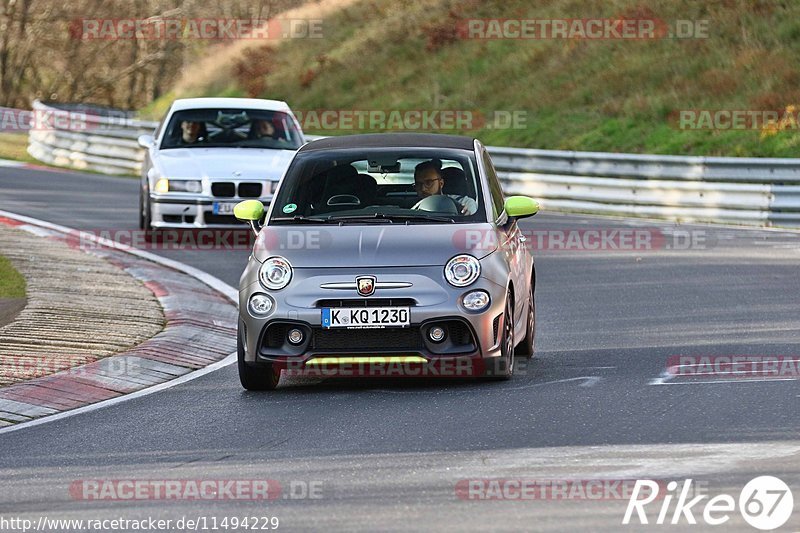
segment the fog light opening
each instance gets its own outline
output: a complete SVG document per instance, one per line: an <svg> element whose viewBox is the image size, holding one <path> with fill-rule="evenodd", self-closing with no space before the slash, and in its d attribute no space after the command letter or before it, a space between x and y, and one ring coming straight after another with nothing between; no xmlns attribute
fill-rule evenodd
<svg viewBox="0 0 800 533"><path fill-rule="evenodd" d="M429 329L428 333L430 340L436 343L442 342L446 335L444 328L440 326L434 326Z"/></svg>
<svg viewBox="0 0 800 533"><path fill-rule="evenodd" d="M304 340L304 334L301 329L296 328L292 328L288 333L287 337L289 342L293 345L297 345L301 344Z"/></svg>

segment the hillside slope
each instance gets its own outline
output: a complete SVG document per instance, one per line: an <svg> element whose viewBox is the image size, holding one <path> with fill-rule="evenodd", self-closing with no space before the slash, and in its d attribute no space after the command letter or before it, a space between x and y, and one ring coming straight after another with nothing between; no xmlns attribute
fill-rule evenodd
<svg viewBox="0 0 800 533"><path fill-rule="evenodd" d="M322 19L323 38L238 43L186 69L189 73L170 94L144 111L155 117L175 96L226 95L282 98L307 118L304 125L310 133L330 134L355 131L347 124L337 129L315 127L315 111L332 110L339 114L333 125L341 124L344 110L380 111L386 119L391 110L453 110L472 113L471 129L455 131L445 125L442 131L477 135L488 144L561 149L712 155L797 157L800 140L796 121L786 121L778 128L691 130L679 128L680 110L774 110L781 113L800 101L800 72L795 64L800 51L800 2L746 0L673 1L653 4L628 0L553 0L537 2L537 8L522 0L412 0L408 2L324 0L301 7L293 16ZM675 28L678 20L707 23L706 37L679 39L464 39L466 20L485 19L581 19L600 18L653 19ZM517 116L516 128L490 120L485 126L477 117L497 117ZM398 129L378 121L379 129Z"/></svg>

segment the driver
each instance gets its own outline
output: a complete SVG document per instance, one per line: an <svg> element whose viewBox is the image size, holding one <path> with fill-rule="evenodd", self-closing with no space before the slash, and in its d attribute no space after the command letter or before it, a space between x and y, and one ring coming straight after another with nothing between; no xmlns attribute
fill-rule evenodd
<svg viewBox="0 0 800 533"><path fill-rule="evenodd" d="M205 139L202 136L203 125L199 122L193 121L181 121L181 128L182 132L181 139L185 144L192 144Z"/></svg>
<svg viewBox="0 0 800 533"><path fill-rule="evenodd" d="M423 199L429 196L441 194L444 186L444 181L441 175L441 163L436 160L421 162L415 167L414 178L414 187L419 197ZM467 196L451 195L446 195L458 204L462 215L472 215L477 211L478 207L476 201L472 198Z"/></svg>

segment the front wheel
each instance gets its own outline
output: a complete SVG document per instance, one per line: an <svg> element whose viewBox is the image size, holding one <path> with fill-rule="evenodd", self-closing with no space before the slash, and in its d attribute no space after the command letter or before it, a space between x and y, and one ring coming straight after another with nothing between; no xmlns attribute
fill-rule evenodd
<svg viewBox="0 0 800 533"><path fill-rule="evenodd" d="M514 369L514 314L512 296L510 290L506 297L506 301L504 313L502 318L503 322L500 344L501 350L501 356L494 360L486 372L486 377L492 380L508 380L513 377Z"/></svg>
<svg viewBox="0 0 800 533"><path fill-rule="evenodd" d="M275 369L272 364L251 365L245 361L245 351L242 336L241 325L239 325L237 336L237 351L238 371L241 384L246 390L255 391L268 391L273 390L277 387L280 377L280 371Z"/></svg>
<svg viewBox="0 0 800 533"><path fill-rule="evenodd" d="M526 317L526 333L524 338L519 344L516 349L517 354L528 358L532 358L534 354L535 330L535 312L534 289L532 285L529 297L528 310Z"/></svg>

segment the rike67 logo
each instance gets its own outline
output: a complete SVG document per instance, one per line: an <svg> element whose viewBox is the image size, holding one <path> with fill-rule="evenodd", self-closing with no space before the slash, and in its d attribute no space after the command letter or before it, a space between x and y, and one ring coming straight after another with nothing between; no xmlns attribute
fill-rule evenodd
<svg viewBox="0 0 800 533"><path fill-rule="evenodd" d="M712 526L719 526L728 523L734 514L738 503L738 510L743 518L750 526L764 531L773 530L785 524L789 519L793 510L793 496L789 486L780 479L772 476L760 476L749 481L740 492L737 500L729 494L721 494L710 498L705 494L694 496L691 479L686 479L681 488L675 480L667 484L665 493L659 490L661 485L652 480L637 480L630 498L622 523L626 526L637 519L640 524L647 524L654 517L644 509L651 503L658 500L661 504L654 523L660 525L667 523L674 524L698 524L696 513L701 515L702 523ZM672 501L676 502L672 509Z"/></svg>

